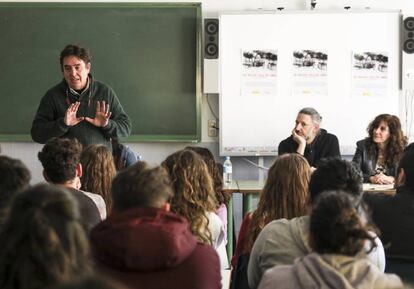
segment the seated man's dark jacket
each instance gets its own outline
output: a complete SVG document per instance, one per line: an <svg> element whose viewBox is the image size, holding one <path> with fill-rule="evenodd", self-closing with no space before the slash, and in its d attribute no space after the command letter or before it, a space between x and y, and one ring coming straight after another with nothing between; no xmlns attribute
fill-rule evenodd
<svg viewBox="0 0 414 289"><path fill-rule="evenodd" d="M324 129L320 129L318 134L310 145L306 145L304 156L308 161L311 166L316 167L319 160L323 158L330 157L340 157L340 152L338 138L334 135L329 133ZM291 136L282 141L280 143L278 147L278 156L286 153L296 153L299 145L294 140L292 136Z"/></svg>
<svg viewBox="0 0 414 289"><path fill-rule="evenodd" d="M369 138L364 138L366 139L361 140L356 143L357 148L352 161L358 165L361 170L363 174L364 182L369 182L370 177L376 174L375 169L377 162L378 156L378 152L370 153L368 149L369 145ZM397 163L392 166L386 165L386 175L392 176L394 177L396 173L397 169L398 163Z"/></svg>
<svg viewBox="0 0 414 289"><path fill-rule="evenodd" d="M410 188L406 186L398 187L395 197L378 193L364 193L364 200L372 212L372 218L374 223L380 230L380 238L384 244L385 252L387 258L391 257L414 258L414 188Z"/></svg>

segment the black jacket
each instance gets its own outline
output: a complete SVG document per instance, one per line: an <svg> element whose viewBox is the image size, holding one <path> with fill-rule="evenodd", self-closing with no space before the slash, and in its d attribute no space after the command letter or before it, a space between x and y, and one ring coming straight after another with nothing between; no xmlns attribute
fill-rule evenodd
<svg viewBox="0 0 414 289"><path fill-rule="evenodd" d="M304 156L308 161L311 166L316 167L319 160L323 158L330 157L340 157L340 152L338 138L334 135L329 133L324 129L320 129L318 134L312 143L306 146ZM278 156L286 153L294 153L297 151L298 145L294 140L292 136L291 136L280 142L278 149Z"/></svg>
<svg viewBox="0 0 414 289"><path fill-rule="evenodd" d="M384 245L386 257L391 257L414 258L414 189L406 186L398 187L395 197L379 193L364 193L364 200L372 211L372 219L374 223L379 229L381 234L380 237Z"/></svg>
<svg viewBox="0 0 414 289"><path fill-rule="evenodd" d="M369 138L364 138L366 139L361 140L356 143L357 147L356 151L353 158L353 162L356 163L361 170L363 174L364 182L369 182L369 177L370 177L376 174L375 169L377 162L378 154L376 150L374 154L368 152ZM386 165L386 175L393 176L395 177L397 170L398 163L394 164L396 165L390 166Z"/></svg>

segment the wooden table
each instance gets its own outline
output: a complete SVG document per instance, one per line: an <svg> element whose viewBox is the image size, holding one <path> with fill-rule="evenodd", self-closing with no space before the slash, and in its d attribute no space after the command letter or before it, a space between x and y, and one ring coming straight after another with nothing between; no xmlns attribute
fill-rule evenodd
<svg viewBox="0 0 414 289"><path fill-rule="evenodd" d="M242 207L243 217L250 211L254 209L253 206L253 201L254 197L259 197L259 194L264 186L265 180L234 180L230 183L225 183L223 189L225 192L234 193L242 193L243 203ZM233 253L233 229L234 225L233 216L233 204L231 198L228 205L228 235L227 253L230 260ZM363 184L363 191L366 193L382 193L391 195L395 195L395 190L393 185L385 185Z"/></svg>

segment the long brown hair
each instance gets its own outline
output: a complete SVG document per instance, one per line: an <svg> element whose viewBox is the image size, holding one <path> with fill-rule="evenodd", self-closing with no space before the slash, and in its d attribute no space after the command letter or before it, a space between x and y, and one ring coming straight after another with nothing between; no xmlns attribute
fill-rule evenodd
<svg viewBox="0 0 414 289"><path fill-rule="evenodd" d="M189 146L184 149L192 150L201 156L206 164L213 181L213 185L217 200L220 206L222 203L227 205L232 195L223 191L223 178L221 173L212 153L209 149L202 147Z"/></svg>
<svg viewBox="0 0 414 289"><path fill-rule="evenodd" d="M389 129L390 135L387 145L385 149L385 161L388 166L393 166L399 161L406 146L408 141L401 128L401 124L399 119L397 116L388 114L380 114L368 125L367 130L369 137L369 145L368 149L371 154L375 154L378 149L377 144L373 142L373 138L374 130L379 127L382 122L386 123Z"/></svg>
<svg viewBox="0 0 414 289"><path fill-rule="evenodd" d="M174 191L174 195L171 201L171 210L185 217L190 223L190 230L201 242L211 244L212 242L212 236L208 226L209 222L208 213L212 212L216 209L217 203L214 193L212 180L209 173L206 165L202 158L195 152L188 150L182 150L171 155L161 164L168 170Z"/></svg>
<svg viewBox="0 0 414 289"><path fill-rule="evenodd" d="M16 196L10 214L0 234L0 289L35 289L46 288L92 272L90 257L89 244L84 229L79 222L80 216L76 203L70 193L61 187L45 184L40 184Z"/></svg>
<svg viewBox="0 0 414 289"><path fill-rule="evenodd" d="M266 224L274 220L283 218L290 219L308 214L309 200L309 195L308 188L311 171L307 160L302 156L298 154L285 154L278 157L269 170L267 180L261 194L257 209L253 212L251 224L249 232L247 250L250 251L257 237Z"/></svg>
<svg viewBox="0 0 414 289"><path fill-rule="evenodd" d="M80 161L83 169L83 174L81 178L81 189L93 193L101 195L105 202L108 214L110 214L112 207L111 185L112 181L116 174L115 166L112 154L106 146L102 145L90 145L82 152Z"/></svg>

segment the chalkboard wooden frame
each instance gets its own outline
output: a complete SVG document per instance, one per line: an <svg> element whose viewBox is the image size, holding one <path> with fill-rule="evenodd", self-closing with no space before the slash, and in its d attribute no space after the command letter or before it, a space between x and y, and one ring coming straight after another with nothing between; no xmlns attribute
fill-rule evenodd
<svg viewBox="0 0 414 289"><path fill-rule="evenodd" d="M41 98L47 90L61 81L62 76L59 65L59 55L65 44L74 43L88 47L92 54L92 73L95 78L111 86L117 94L124 108L131 118L133 127L131 136L124 140L133 142L158 141L197 142L201 141L201 44L202 24L201 3L39 3L5 2L0 4L0 64L3 68L0 73L0 141L30 141L30 131L31 123Z"/></svg>

